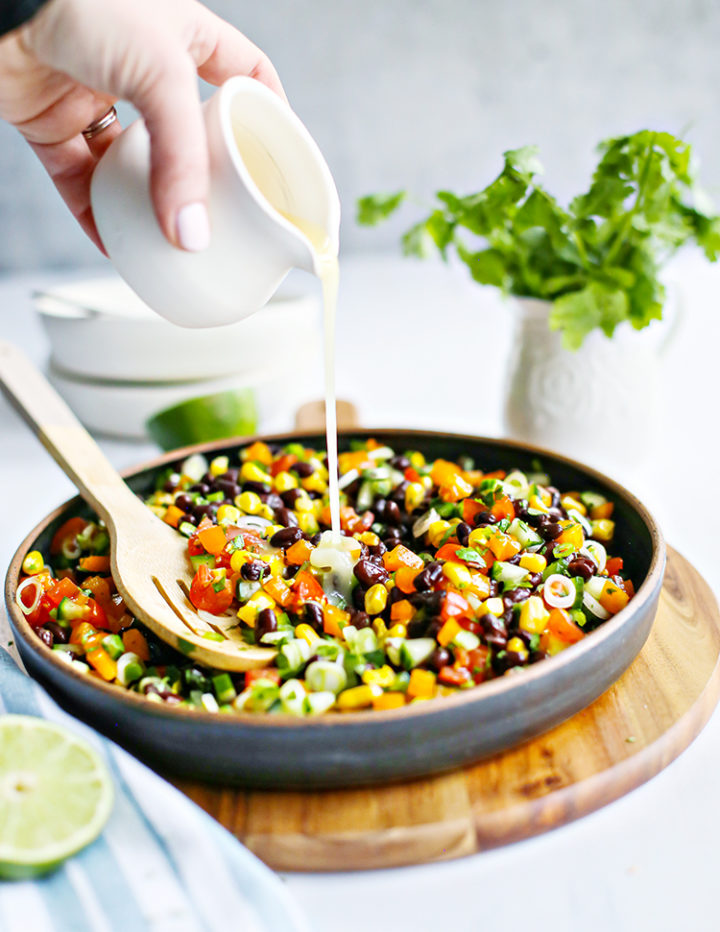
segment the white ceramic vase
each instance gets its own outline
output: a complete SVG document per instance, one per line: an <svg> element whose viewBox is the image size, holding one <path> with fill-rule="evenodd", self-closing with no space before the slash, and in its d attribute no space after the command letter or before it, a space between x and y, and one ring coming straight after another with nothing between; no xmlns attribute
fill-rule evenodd
<svg viewBox="0 0 720 932"><path fill-rule="evenodd" d="M616 473L624 474L635 470L651 454L657 425L661 346L648 332L634 330L627 324L620 325L611 339L594 330L576 352L563 348L561 334L549 330L550 301L515 297L512 302L515 320L505 394L504 419L506 435L548 448Z"/></svg>

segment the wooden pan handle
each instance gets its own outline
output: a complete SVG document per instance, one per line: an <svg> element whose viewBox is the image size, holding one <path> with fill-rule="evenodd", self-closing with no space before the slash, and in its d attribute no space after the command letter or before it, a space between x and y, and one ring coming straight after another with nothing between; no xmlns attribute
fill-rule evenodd
<svg viewBox="0 0 720 932"><path fill-rule="evenodd" d="M14 345L0 340L0 384L11 403L33 430L45 447L79 490L84 499L107 521L109 506L117 507L119 497L126 493L127 500L138 501L89 434L82 426L70 409L26 356Z"/></svg>

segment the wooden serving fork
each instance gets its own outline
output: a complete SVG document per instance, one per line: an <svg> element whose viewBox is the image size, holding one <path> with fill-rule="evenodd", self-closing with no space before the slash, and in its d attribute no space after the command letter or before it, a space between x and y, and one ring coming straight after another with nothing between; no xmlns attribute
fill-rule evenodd
<svg viewBox="0 0 720 932"><path fill-rule="evenodd" d="M238 618L199 613L188 599L191 576L186 540L151 512L126 484L64 402L22 352L10 343L0 341L0 383L8 397L88 503L104 521L110 538L111 570L114 581L130 612L153 632L175 649L202 663L225 670L242 671L268 665L276 655L276 650L249 645L242 639Z"/></svg>

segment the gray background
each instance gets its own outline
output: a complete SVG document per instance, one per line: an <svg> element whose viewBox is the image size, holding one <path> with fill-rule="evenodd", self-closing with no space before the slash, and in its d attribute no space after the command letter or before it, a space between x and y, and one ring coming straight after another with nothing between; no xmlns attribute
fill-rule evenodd
<svg viewBox="0 0 720 932"><path fill-rule="evenodd" d="M354 227L354 198L366 192L409 187L421 200L443 185L464 192L483 186L499 168L501 150L533 141L541 145L548 187L565 199L585 185L597 140L646 125L686 134L702 158L704 183L720 202L720 137L716 107L720 82L720 4L715 0L507 0L503 4L482 0L264 0L255 4L213 0L208 5L243 29L275 61L293 105L319 142L336 179L345 211L342 238L344 252L394 247L397 231L415 217L411 207L393 224L369 231ZM13 130L3 124L0 128L0 270L99 263L103 261L75 227L31 153Z"/></svg>

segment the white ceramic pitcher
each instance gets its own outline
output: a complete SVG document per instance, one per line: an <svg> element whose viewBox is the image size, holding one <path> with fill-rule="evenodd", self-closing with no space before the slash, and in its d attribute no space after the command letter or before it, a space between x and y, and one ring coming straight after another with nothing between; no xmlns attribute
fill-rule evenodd
<svg viewBox="0 0 720 932"><path fill-rule="evenodd" d="M292 109L265 86L248 77L232 77L203 105L210 159L209 212L212 244L204 252L192 253L173 248L162 235L152 208L149 190L150 162L149 136L142 120L136 121L113 142L97 166L92 182L91 197L96 226L110 259L122 277L145 303L171 322L184 327L206 327L232 323L257 311L266 303L292 267L316 273L315 254L308 238L279 212L296 216L326 231L333 247L337 250L340 215L339 198L329 169L314 140ZM242 133L244 140L269 167L261 194L240 154L235 133Z"/></svg>

